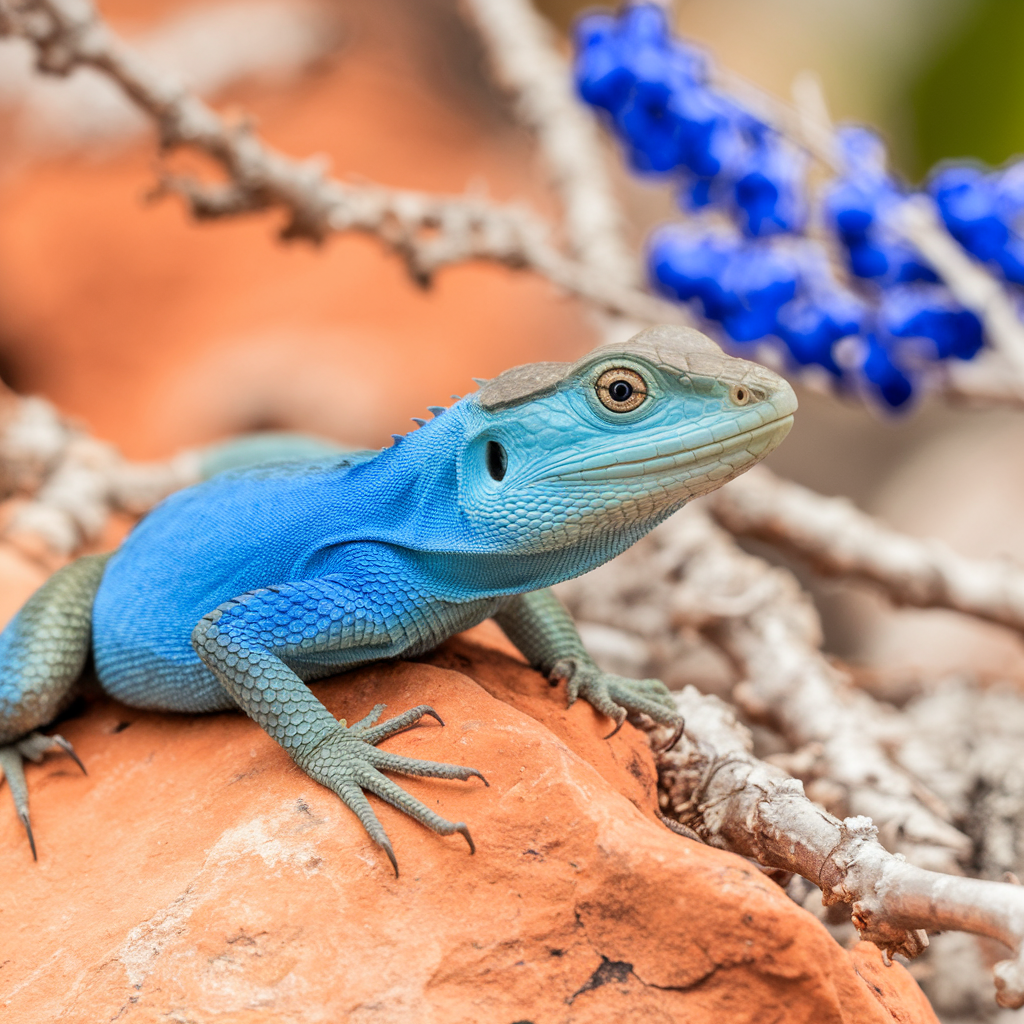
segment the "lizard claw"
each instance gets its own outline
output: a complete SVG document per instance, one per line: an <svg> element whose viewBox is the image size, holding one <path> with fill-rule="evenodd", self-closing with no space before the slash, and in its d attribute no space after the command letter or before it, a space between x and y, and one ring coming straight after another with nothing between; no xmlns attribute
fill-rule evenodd
<svg viewBox="0 0 1024 1024"><path fill-rule="evenodd" d="M50 738L58 747L68 754L80 769L84 775L89 775L83 763L75 751L71 743L59 734L56 734Z"/></svg>
<svg viewBox="0 0 1024 1024"><path fill-rule="evenodd" d="M45 753L56 750L66 752L86 775L86 769L70 743L60 735L48 736L38 732L32 732L18 741L0 747L0 770L7 783L13 799L17 815L25 829L34 861L38 860L37 851L29 813L28 792L24 771L24 761L41 762Z"/></svg>
<svg viewBox="0 0 1024 1024"><path fill-rule="evenodd" d="M629 714L642 713L659 724L671 727L675 731L667 750L675 745L682 733L683 723L670 692L661 681L653 679L635 680L603 672L596 665L583 663L567 658L555 663L549 674L549 679L556 680L566 679L570 707L578 697L583 697L597 710L615 721L615 727L604 739L609 739L619 731Z"/></svg>
<svg viewBox="0 0 1024 1024"><path fill-rule="evenodd" d="M382 772L386 771L415 776L466 780L475 776L489 786L482 773L472 768L411 758L378 749L376 743L410 727L426 715L442 721L431 707L421 705L378 725L377 720L384 705L377 705L370 714L350 728L340 723L310 750L293 754L294 760L310 777L333 791L358 817L372 840L385 851L398 877L397 862L391 842L366 798L366 793L372 793L440 835L462 834L474 854L475 845L465 823L448 821L410 795Z"/></svg>
<svg viewBox="0 0 1024 1024"><path fill-rule="evenodd" d="M399 870L397 860L390 840L385 835L382 840L377 840L378 844L383 848L390 861L393 868L396 880L399 876Z"/></svg>
<svg viewBox="0 0 1024 1024"><path fill-rule="evenodd" d="M456 831L463 835L469 846L471 855L475 855L476 848L467 826L463 823L459 823L456 827Z"/></svg>
<svg viewBox="0 0 1024 1024"><path fill-rule="evenodd" d="M609 740L619 732L626 720L627 716L625 709L619 707L616 714L612 716L616 719L616 724L610 733L603 737L605 740Z"/></svg>
<svg viewBox="0 0 1024 1024"><path fill-rule="evenodd" d="M672 750L679 741L683 734L685 729L685 721L680 718L679 723L665 745L658 749L658 753L666 753Z"/></svg>

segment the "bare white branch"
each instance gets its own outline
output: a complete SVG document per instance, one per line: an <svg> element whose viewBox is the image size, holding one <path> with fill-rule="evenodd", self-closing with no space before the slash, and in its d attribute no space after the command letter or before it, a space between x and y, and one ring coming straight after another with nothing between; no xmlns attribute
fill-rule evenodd
<svg viewBox="0 0 1024 1024"><path fill-rule="evenodd" d="M564 227L571 251L581 260L622 283L635 284L638 278L637 261L624 242L622 218L607 171L596 119L574 94L570 68L558 49L553 32L528 0L461 0L486 44L496 78L513 95L519 120L533 132L564 208Z"/></svg>
<svg viewBox="0 0 1024 1024"><path fill-rule="evenodd" d="M283 209L289 217L282 236L320 241L334 232L356 231L376 236L402 257L415 280L425 283L446 264L481 259L533 270L598 309L646 322L684 320L681 310L558 251L550 242L548 224L523 207L488 202L473 196L447 197L377 186L353 186L328 178L321 159L295 161L265 145L246 123L230 124L168 76L158 73L110 31L86 0L0 0L0 35L17 35L34 44L40 70L65 75L84 65L108 75L155 122L163 148L190 147L206 154L225 170L227 181L212 185L193 179L167 175L162 187L182 194L197 218L225 217L273 208Z"/></svg>
<svg viewBox="0 0 1024 1024"><path fill-rule="evenodd" d="M140 514L169 494L199 480L199 460L188 451L165 463L128 463L113 446L96 440L63 419L50 404L39 398L20 399L5 392L0 419L0 464L3 468L1 500L13 500L13 513L4 525L3 536L35 550L41 540L45 553L66 559L84 544L100 539L112 511Z"/></svg>
<svg viewBox="0 0 1024 1024"><path fill-rule="evenodd" d="M1024 631L1024 570L1008 560L966 558L939 541L913 538L891 528L863 512L846 499L825 497L799 485L779 478L763 467L756 468L710 496L709 505L716 519L734 534L756 537L804 557L825 574L871 582L880 587L897 604L951 609Z"/></svg>
<svg viewBox="0 0 1024 1024"><path fill-rule="evenodd" d="M277 83L294 76L338 46L338 23L325 6L310 0L214 0L205 4L172 11L150 29L133 37L133 46L155 67L172 70L189 88L201 95L210 95L237 81L254 77ZM17 40L0 41L0 106L12 108L15 135L33 157L46 156L86 147L93 152L123 143L150 127L146 118L110 79L90 71L77 76L73 89L35 73L31 49Z"/></svg>
<svg viewBox="0 0 1024 1024"><path fill-rule="evenodd" d="M796 114L799 121L801 135L808 148L830 166L834 166L836 162L834 129L823 84L819 75L811 69L804 69L795 76L791 86L791 93Z"/></svg>
<svg viewBox="0 0 1024 1024"><path fill-rule="evenodd" d="M751 718L770 722L786 736L791 748L808 752L807 775L828 782L814 795L849 814L870 816L882 829L888 843L921 866L957 873L972 849L968 838L952 826L939 798L887 756L884 745L899 730L893 714L851 685L849 678L822 655L820 622L813 604L792 575L740 550L730 535L715 525L703 507L690 507L627 552L580 581L564 585L561 592L580 621L633 628L644 638L644 619L650 621L652 649L659 633L684 626L700 628L738 665L742 679L732 697ZM661 668L652 658L651 672Z"/></svg>
<svg viewBox="0 0 1024 1024"><path fill-rule="evenodd" d="M888 952L914 957L928 945L926 931L958 930L994 938L1008 946L1014 956L994 966L998 1002L1005 1007L1024 1006L1024 889L1010 884L958 877L925 870L882 848L870 819L858 817L841 820L807 799L802 784L772 765L753 757L751 737L725 703L688 687L673 696L688 725L678 746L658 756L663 812L694 831L708 843L753 858L768 867L798 874L822 889L824 904L852 904L853 921L863 936ZM652 737L656 745L668 732L659 728Z"/></svg>

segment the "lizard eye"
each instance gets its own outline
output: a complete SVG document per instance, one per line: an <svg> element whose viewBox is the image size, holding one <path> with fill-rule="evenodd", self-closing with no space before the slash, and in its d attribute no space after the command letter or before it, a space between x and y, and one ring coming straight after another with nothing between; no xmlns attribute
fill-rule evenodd
<svg viewBox="0 0 1024 1024"><path fill-rule="evenodd" d="M629 368L615 368L606 371L600 376L595 385L597 395L602 404L611 411L621 413L632 411L641 405L647 397L648 391L646 382L640 374Z"/></svg>

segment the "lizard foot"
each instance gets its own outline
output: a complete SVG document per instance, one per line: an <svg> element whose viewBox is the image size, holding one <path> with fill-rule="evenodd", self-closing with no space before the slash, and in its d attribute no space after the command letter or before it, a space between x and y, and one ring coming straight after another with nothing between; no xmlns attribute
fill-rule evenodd
<svg viewBox="0 0 1024 1024"><path fill-rule="evenodd" d="M377 749L376 745L385 739L409 728L425 716L431 716L443 725L443 721L431 707L421 705L378 725L377 721L385 705L379 704L365 717L348 728L343 720L310 750L292 755L297 764L312 778L333 791L357 816L372 840L385 851L398 878L397 861L390 841L364 794L369 791L440 835L463 834L473 854L475 847L466 824L447 821L403 790L381 772L390 771L413 776L466 780L474 776L489 784L480 772L471 768L410 758Z"/></svg>
<svg viewBox="0 0 1024 1024"><path fill-rule="evenodd" d="M41 762L45 753L58 750L68 753L85 775L87 771L68 740L59 735L46 736L38 732L33 732L14 743L0 746L0 767L10 789L18 816L25 828L34 860L38 859L29 813L27 785L22 762L27 759L37 763Z"/></svg>
<svg viewBox="0 0 1024 1024"><path fill-rule="evenodd" d="M667 749L674 745L682 731L683 719L677 710L670 692L662 681L655 679L636 680L603 672L595 666L581 663L572 658L563 658L551 668L549 678L554 682L566 680L568 693L568 706L572 706L579 697L583 697L596 709L615 721L615 727L606 739L617 733L629 714L642 713L658 723L675 730Z"/></svg>

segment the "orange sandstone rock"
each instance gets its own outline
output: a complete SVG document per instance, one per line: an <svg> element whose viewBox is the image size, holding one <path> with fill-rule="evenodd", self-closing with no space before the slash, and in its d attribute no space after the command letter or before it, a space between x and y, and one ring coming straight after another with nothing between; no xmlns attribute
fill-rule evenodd
<svg viewBox="0 0 1024 1024"><path fill-rule="evenodd" d="M492 785L409 779L406 788L449 818L469 822L479 851L472 858L460 836L441 838L375 801L403 870L400 879L336 797L307 778L270 739L243 715L173 716L138 712L96 695L82 715L60 724L90 769L85 778L64 758L28 768L41 859L35 864L5 794L0 803L0 1018L11 1024L46 1021L347 1022L595 1024L599 1022L813 1022L817 1024L934 1024L936 1019L914 982L901 966L884 967L873 946L844 952L818 923L744 859L675 836L656 821L654 767L644 736L629 726L605 742L609 723L582 702L572 708L484 626L417 663L382 664L315 686L333 713L352 720L384 701L393 713L423 701L435 706L448 725L428 724L387 741L387 748L417 757L460 762L481 768Z"/></svg>

